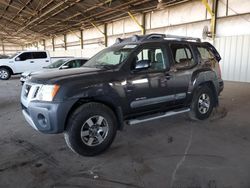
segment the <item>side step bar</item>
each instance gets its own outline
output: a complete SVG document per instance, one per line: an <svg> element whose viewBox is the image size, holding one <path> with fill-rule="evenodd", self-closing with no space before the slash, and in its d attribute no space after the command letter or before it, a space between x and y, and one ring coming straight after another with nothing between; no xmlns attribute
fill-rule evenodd
<svg viewBox="0 0 250 188"><path fill-rule="evenodd" d="M172 116L183 113L191 111L190 110L190 108L183 108L185 109L181 108L183 109L171 111L163 113L159 113L148 116L144 116L134 119L129 120L126 122L130 125L134 125L145 122L154 120L166 117Z"/></svg>

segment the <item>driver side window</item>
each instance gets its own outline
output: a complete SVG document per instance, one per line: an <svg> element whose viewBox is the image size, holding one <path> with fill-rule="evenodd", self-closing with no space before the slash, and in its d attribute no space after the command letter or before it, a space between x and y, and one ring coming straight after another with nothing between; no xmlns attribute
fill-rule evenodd
<svg viewBox="0 0 250 188"><path fill-rule="evenodd" d="M142 62L148 62L150 65L149 70L157 71L166 69L166 62L164 57L163 50L160 48L148 48L141 50L136 57L136 60L135 65L137 65Z"/></svg>
<svg viewBox="0 0 250 188"><path fill-rule="evenodd" d="M24 61L30 59L32 59L32 54L29 52L25 52L21 54L16 58L16 61Z"/></svg>

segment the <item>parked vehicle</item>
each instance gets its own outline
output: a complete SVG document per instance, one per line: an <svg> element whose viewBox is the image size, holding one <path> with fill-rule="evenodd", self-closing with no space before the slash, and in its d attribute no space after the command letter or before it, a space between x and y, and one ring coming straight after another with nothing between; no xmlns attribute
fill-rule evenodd
<svg viewBox="0 0 250 188"><path fill-rule="evenodd" d="M43 67L43 69L39 71L33 71L35 72L30 71L26 71L21 74L20 81L22 84L28 79L37 74L38 74L50 71L61 70L65 69L76 68L80 67L85 64L88 60L87 58L64 58L59 60L58 60L51 64L45 67Z"/></svg>
<svg viewBox="0 0 250 188"><path fill-rule="evenodd" d="M9 56L8 55L0 54L0 59L9 58Z"/></svg>
<svg viewBox="0 0 250 188"><path fill-rule="evenodd" d="M25 71L36 71L42 69L42 67L47 66L55 60L58 60L58 58L50 58L49 52L45 51L23 51L15 54L5 59L0 59L0 79L5 80L7 80L12 76L10 75L19 74Z"/></svg>
<svg viewBox="0 0 250 188"><path fill-rule="evenodd" d="M92 58L81 68L44 73L34 76L24 84L21 95L22 113L29 124L35 129L43 133L50 134L64 133L66 142L73 151L81 155L91 156L96 155L106 150L114 140L117 130L122 130L125 123L132 125L182 113L188 112L192 119L204 120L209 117L214 107L218 106L219 102L218 97L224 86L221 76L219 65L221 58L217 51L210 43L202 42L196 38L172 36L161 34L152 34L122 39L118 38L116 44L100 52Z"/></svg>

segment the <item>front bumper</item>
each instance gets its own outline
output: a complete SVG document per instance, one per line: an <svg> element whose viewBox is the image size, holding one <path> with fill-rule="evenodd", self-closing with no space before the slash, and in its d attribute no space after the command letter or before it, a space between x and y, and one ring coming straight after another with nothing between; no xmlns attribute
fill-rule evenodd
<svg viewBox="0 0 250 188"><path fill-rule="evenodd" d="M50 134L62 133L64 130L67 117L68 114L75 101L61 102L62 103L48 102L33 101L29 102L28 106L24 106L23 102L22 105L22 112L26 121L36 130L37 130L43 133Z"/></svg>

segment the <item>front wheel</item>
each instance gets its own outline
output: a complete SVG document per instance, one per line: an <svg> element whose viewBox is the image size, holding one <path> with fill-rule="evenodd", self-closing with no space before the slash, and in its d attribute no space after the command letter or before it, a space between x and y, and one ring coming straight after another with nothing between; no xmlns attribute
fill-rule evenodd
<svg viewBox="0 0 250 188"><path fill-rule="evenodd" d="M87 103L80 106L77 110L73 112L68 121L65 133L65 139L68 146L75 152L81 155L86 156L93 156L99 154L104 151L110 146L114 139L116 134L117 128L117 122L113 111L106 106L102 104L96 103Z"/></svg>
<svg viewBox="0 0 250 188"><path fill-rule="evenodd" d="M8 80L10 78L11 74L9 70L5 68L0 68L0 79L3 80Z"/></svg>
<svg viewBox="0 0 250 188"><path fill-rule="evenodd" d="M209 87L205 86L202 86L195 92L191 105L190 113L189 114L191 119L197 119L202 120L207 119L210 115L214 107L214 103L215 101L214 96L212 91Z"/></svg>

